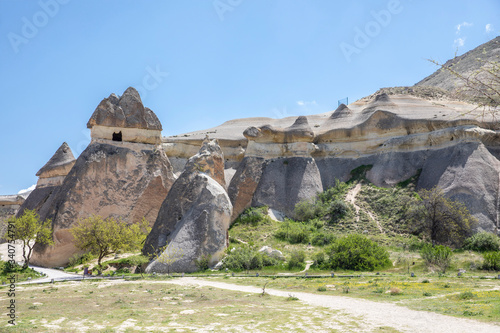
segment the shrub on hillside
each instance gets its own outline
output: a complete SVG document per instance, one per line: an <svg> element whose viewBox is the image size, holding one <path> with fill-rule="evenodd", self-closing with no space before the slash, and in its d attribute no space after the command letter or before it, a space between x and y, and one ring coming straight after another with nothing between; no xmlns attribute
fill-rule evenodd
<svg viewBox="0 0 500 333"><path fill-rule="evenodd" d="M294 250L291 254L288 263L288 269L299 268L304 268L305 260L305 252L302 250Z"/></svg>
<svg viewBox="0 0 500 333"><path fill-rule="evenodd" d="M381 246L362 235L356 234L352 234L336 240L326 251L329 257L328 265L334 269L344 269L360 271L372 271L376 269L380 269L391 265L388 252Z"/></svg>
<svg viewBox="0 0 500 333"><path fill-rule="evenodd" d="M431 244L427 244L420 249L420 254L428 266L433 265L438 266L444 273L451 264L452 251L449 247L441 245L432 246Z"/></svg>
<svg viewBox="0 0 500 333"><path fill-rule="evenodd" d="M313 261L313 265L320 268L323 267L326 262L326 259L325 254L323 251L315 253L312 257Z"/></svg>
<svg viewBox="0 0 500 333"><path fill-rule="evenodd" d="M328 214L330 218L329 223L332 224L336 223L346 216L350 210L350 208L348 204L342 199L337 199L331 202L330 203L328 209Z"/></svg>
<svg viewBox="0 0 500 333"><path fill-rule="evenodd" d="M470 237L465 240L463 248L469 250L481 252L485 252L498 251L500 250L500 237L492 233L483 231L474 235Z"/></svg>
<svg viewBox="0 0 500 333"><path fill-rule="evenodd" d="M261 253L248 247L240 247L232 250L229 253L224 259L222 268L226 268L233 271L252 270L261 269L268 266L274 266L278 264L280 260Z"/></svg>
<svg viewBox="0 0 500 333"><path fill-rule="evenodd" d="M312 235L311 241L312 245L317 246L325 246L330 244L334 242L336 238L334 234L333 233L317 232Z"/></svg>
<svg viewBox="0 0 500 333"><path fill-rule="evenodd" d="M281 240L287 241L293 244L298 244L300 243L305 244L309 243L310 239L310 234L314 231L314 227L303 223L294 222L294 221L286 219L281 225L279 229L274 233L275 237Z"/></svg>
<svg viewBox="0 0 500 333"><path fill-rule="evenodd" d="M96 258L95 256L90 253L85 253L83 254L75 254L71 257L69 258L69 262L67 266L67 267L71 267L79 265L84 264Z"/></svg>
<svg viewBox="0 0 500 333"><path fill-rule="evenodd" d="M483 269L488 270L500 271L500 251L496 251L494 252L489 252L483 253Z"/></svg>
<svg viewBox="0 0 500 333"><path fill-rule="evenodd" d="M326 212L326 208L321 201L314 199L305 200L300 202L295 205L294 212L294 216L296 220L302 221L306 221L320 217L324 216Z"/></svg>
<svg viewBox="0 0 500 333"><path fill-rule="evenodd" d="M329 188L323 192L317 194L315 198L299 202L295 207L294 214L296 219L300 221L307 221L318 218L325 218L330 220L330 223L334 223L341 219L350 211L350 207L345 201L345 196L349 187L346 183L342 183L337 180L335 186Z"/></svg>
<svg viewBox="0 0 500 333"><path fill-rule="evenodd" d="M235 220L234 224L249 224L256 225L261 222L267 219L268 207L266 206L262 206L260 207L251 207L247 209Z"/></svg>

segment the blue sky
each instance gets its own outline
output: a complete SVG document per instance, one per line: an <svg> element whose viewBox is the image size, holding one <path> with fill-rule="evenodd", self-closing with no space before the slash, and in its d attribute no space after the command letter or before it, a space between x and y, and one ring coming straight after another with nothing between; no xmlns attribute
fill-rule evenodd
<svg viewBox="0 0 500 333"><path fill-rule="evenodd" d="M0 0L0 103L1 117L0 146L0 194L13 194L37 182L35 174L65 140L77 156L87 145L90 139L86 123L99 102L113 92L119 95L130 85L139 89L144 103L157 114L163 126L163 135L172 135L212 127L230 119L259 116L276 118L293 115L305 115L330 111L336 108L338 99L346 97L353 101L388 86L412 85L437 69L425 59L430 58L443 62L457 54L461 54L499 35L500 27L500 0L459 1L393 0L387 1L273 0L82 1L58 0L24 1Z"/></svg>

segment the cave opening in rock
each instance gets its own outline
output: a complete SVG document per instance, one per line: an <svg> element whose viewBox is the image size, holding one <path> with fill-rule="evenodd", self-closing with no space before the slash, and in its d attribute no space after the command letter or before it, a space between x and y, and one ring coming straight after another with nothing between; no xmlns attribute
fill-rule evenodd
<svg viewBox="0 0 500 333"><path fill-rule="evenodd" d="M112 141L120 141L121 143L122 139L122 133L121 131L117 133L115 131L112 136Z"/></svg>

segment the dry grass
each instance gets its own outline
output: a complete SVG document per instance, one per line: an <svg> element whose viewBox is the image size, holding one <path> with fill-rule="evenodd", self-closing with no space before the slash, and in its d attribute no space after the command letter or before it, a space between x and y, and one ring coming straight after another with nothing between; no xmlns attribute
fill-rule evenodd
<svg viewBox="0 0 500 333"><path fill-rule="evenodd" d="M6 322L1 324L0 331L14 332L132 332L137 330L151 332L207 332L211 331L248 332L292 331L296 332L317 331L338 331L346 332L373 331L391 331L391 328L377 328L356 318L329 309L307 306L300 302L288 302L286 298L221 290L214 288L183 287L169 284L168 281L142 281L63 282L52 285L35 285L19 287L16 296L18 323L16 327L9 327ZM2 303L7 299L2 297Z"/></svg>

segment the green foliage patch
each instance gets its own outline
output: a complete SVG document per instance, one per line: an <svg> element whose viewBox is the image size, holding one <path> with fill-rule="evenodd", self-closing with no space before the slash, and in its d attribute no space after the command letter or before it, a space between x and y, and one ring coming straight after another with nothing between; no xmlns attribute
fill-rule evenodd
<svg viewBox="0 0 500 333"><path fill-rule="evenodd" d="M327 264L331 269L343 269L359 271L371 271L384 268L392 265L387 250L380 246L363 235L356 234L352 234L343 237L336 240L334 244L327 248L326 251L329 257Z"/></svg>
<svg viewBox="0 0 500 333"><path fill-rule="evenodd" d="M474 235L470 237L465 240L463 248L469 250L480 252L484 252L499 251L500 249L500 237L492 233L483 231Z"/></svg>

